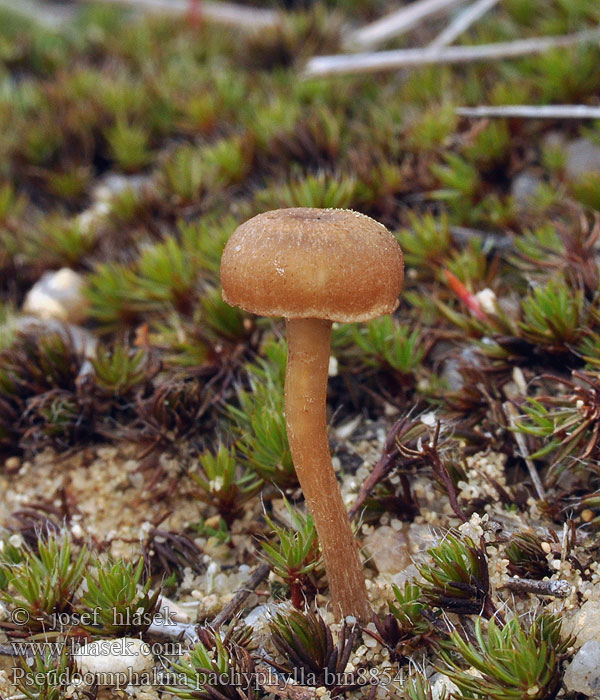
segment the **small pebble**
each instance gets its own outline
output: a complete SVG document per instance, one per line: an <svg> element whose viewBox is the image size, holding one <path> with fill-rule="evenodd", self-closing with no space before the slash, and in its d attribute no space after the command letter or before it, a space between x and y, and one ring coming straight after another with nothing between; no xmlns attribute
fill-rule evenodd
<svg viewBox="0 0 600 700"><path fill-rule="evenodd" d="M26 296L23 306L23 310L44 319L54 319L74 323L82 321L86 316L87 300L83 294L84 278L79 274L68 268L63 268L57 271L45 273L31 289Z"/></svg>
<svg viewBox="0 0 600 700"><path fill-rule="evenodd" d="M14 547L22 547L24 544L24 540L21 534L17 533L11 535L8 539L9 544Z"/></svg>
<svg viewBox="0 0 600 700"><path fill-rule="evenodd" d="M84 676L88 674L95 676L98 685L108 687L123 686L135 681L137 676L150 673L154 665L154 658L149 645L139 639L123 637L118 639L104 639L88 643L82 645L73 656L75 662L79 670Z"/></svg>
<svg viewBox="0 0 600 700"><path fill-rule="evenodd" d="M21 466L21 462L20 458L16 456L12 456L5 460L4 465L7 473L11 474L15 473L19 470Z"/></svg>
<svg viewBox="0 0 600 700"><path fill-rule="evenodd" d="M542 181L540 175L534 172L528 171L521 172L512 180L511 187L511 194L518 210L527 210L534 204L536 193Z"/></svg>
<svg viewBox="0 0 600 700"><path fill-rule="evenodd" d="M589 173L600 172L600 146L585 138L577 138L566 145L566 164L565 168L568 178L576 181Z"/></svg>
<svg viewBox="0 0 600 700"><path fill-rule="evenodd" d="M333 377L337 376L338 372L338 363L337 359L333 356L330 356L329 361L328 376Z"/></svg>
<svg viewBox="0 0 600 700"><path fill-rule="evenodd" d="M364 545L371 555L379 573L386 573L395 574L403 570L409 566L411 562L410 553L410 547L407 535L402 531L397 531L389 526L382 526L366 536L364 541Z"/></svg>

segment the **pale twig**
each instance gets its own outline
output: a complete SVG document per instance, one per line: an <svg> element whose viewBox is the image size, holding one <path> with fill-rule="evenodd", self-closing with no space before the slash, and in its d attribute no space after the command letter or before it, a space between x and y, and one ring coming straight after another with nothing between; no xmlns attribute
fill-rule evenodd
<svg viewBox="0 0 600 700"><path fill-rule="evenodd" d="M221 24L228 25L250 30L274 27L279 23L280 17L276 11L262 8L254 8L227 2L210 2L203 0L201 7L201 17L209 21ZM189 12L189 0L106 0L113 4L126 5L142 10L173 14L184 14ZM94 0L82 0L87 3Z"/></svg>
<svg viewBox="0 0 600 700"><path fill-rule="evenodd" d="M347 45L359 48L368 48L373 47L391 38L396 37L408 31L430 16L441 12L465 1L463 0L417 0L417 1L385 16L376 21L357 30L350 34L347 40Z"/></svg>
<svg viewBox="0 0 600 700"><path fill-rule="evenodd" d="M477 239L483 242L484 246L489 246L490 249L501 251L512 250L514 247L511 239L503 234L474 229L462 226L450 226L449 230L453 238L461 245L468 245L472 240Z"/></svg>
<svg viewBox="0 0 600 700"><path fill-rule="evenodd" d="M231 620L237 613L247 598L268 575L270 570L269 566L266 562L262 562L250 576L243 587L238 590L233 597L217 615L211 624L214 629L218 629L222 624Z"/></svg>
<svg viewBox="0 0 600 700"><path fill-rule="evenodd" d="M457 108L456 113L462 116L477 118L521 118L544 119L600 119L600 107L583 105L504 105L500 106L488 106L466 107Z"/></svg>
<svg viewBox="0 0 600 700"><path fill-rule="evenodd" d="M521 456L525 462L538 497L543 502L546 498L545 491L534 464L529 455L523 434L516 430L518 414L513 404L506 401L503 405L504 410L509 420L510 425Z"/></svg>
<svg viewBox="0 0 600 700"><path fill-rule="evenodd" d="M211 629L217 630L223 624L230 621L238 612L247 598L269 574L269 566L266 562L260 564L249 576L244 586L237 590L233 597L217 615L210 624ZM194 643L198 641L197 623L179 621L168 619L163 615L157 615L147 632L154 636L172 638L181 638ZM166 601L172 606L172 601Z"/></svg>
<svg viewBox="0 0 600 700"><path fill-rule="evenodd" d="M531 593L536 595L551 596L559 598L564 598L568 597L572 589L571 585L568 581L560 579L558 580L537 580L514 577L509 579L499 587L519 593Z"/></svg>
<svg viewBox="0 0 600 700"><path fill-rule="evenodd" d="M0 0L0 8L11 11L51 30L56 30L72 18L74 11L72 7L63 6L53 3L49 3L41 4L32 0Z"/></svg>
<svg viewBox="0 0 600 700"><path fill-rule="evenodd" d="M156 616L151 624L146 631L149 636L154 637L175 640L185 641L194 646L200 639L198 632L197 625L193 623L177 622L163 618L160 616Z"/></svg>
<svg viewBox="0 0 600 700"><path fill-rule="evenodd" d="M232 598L210 624L211 629L217 630L223 624L231 620L238 612L247 598L269 574L269 564L261 563L250 575L243 587L239 589ZM177 622L171 619L166 619L161 615L157 615L148 630L148 635L186 640L194 644L199 640L197 623Z"/></svg>
<svg viewBox="0 0 600 700"><path fill-rule="evenodd" d="M439 49L450 45L463 33L483 16L487 12L497 4L499 0L478 0L463 10L458 15L427 47L431 49Z"/></svg>
<svg viewBox="0 0 600 700"><path fill-rule="evenodd" d="M471 46L457 46L447 47L440 50L427 48L403 49L366 53L317 56L309 60L304 71L304 77L321 77L334 75L376 72L418 66L437 64L452 64L520 57L546 51L553 48L596 42L600 39L600 28L567 35L542 37Z"/></svg>

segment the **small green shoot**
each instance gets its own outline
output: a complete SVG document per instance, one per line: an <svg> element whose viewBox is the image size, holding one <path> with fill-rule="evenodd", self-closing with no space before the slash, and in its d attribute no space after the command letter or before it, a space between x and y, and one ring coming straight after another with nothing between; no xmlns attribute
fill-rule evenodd
<svg viewBox="0 0 600 700"><path fill-rule="evenodd" d="M110 636L134 636L146 630L151 624L161 591L150 592L151 580L142 583L145 562L142 558L136 565L123 559L107 563L95 561L95 567L86 576L87 590L81 598L80 610L93 618L93 624L82 626L95 634Z"/></svg>
<svg viewBox="0 0 600 700"><path fill-rule="evenodd" d="M419 329L410 329L407 325L397 324L392 316L386 315L370 320L367 324L353 325L352 341L362 350L361 358L367 365L378 367L384 365L404 376L412 375L420 365L425 352L423 340Z"/></svg>
<svg viewBox="0 0 600 700"><path fill-rule="evenodd" d="M91 360L95 373L94 380L97 386L104 392L114 397L127 397L149 380L149 361L146 351L142 350L134 351L125 345L117 344L110 350L103 345L99 345L96 352L96 357Z"/></svg>
<svg viewBox="0 0 600 700"><path fill-rule="evenodd" d="M430 605L461 614L482 614L487 617L495 615L495 609L490 597L490 587L487 560L484 552L468 537L460 538L449 533L441 544L428 550L434 564L425 564L420 567L419 571L427 583L422 587L423 601Z"/></svg>
<svg viewBox="0 0 600 700"><path fill-rule="evenodd" d="M549 613L542 613L527 630L516 616L503 626L494 619L490 620L484 633L482 618L475 619L475 642L465 641L457 630L451 634L452 651L461 657L460 663L450 651L442 651L442 656L449 669L443 671L461 690L460 698L477 698L495 700L520 700L527 697L536 700L552 700L560 684L560 661L572 640L560 641L561 622L558 618ZM477 671L477 675L464 668L470 666Z"/></svg>
<svg viewBox="0 0 600 700"><path fill-rule="evenodd" d="M50 650L46 650L43 655L37 652L34 657L28 661L25 657L19 657L19 666L13 670L13 676L16 680L16 686L21 695L29 700L64 700L67 696L67 692L69 673L69 661L65 645L63 645L60 653L57 658Z"/></svg>
<svg viewBox="0 0 600 700"><path fill-rule="evenodd" d="M265 519L278 541L274 544L267 542L261 542L263 556L269 564L272 571L286 583L289 588L292 603L298 610L304 607L306 593L315 588L315 581L323 572L317 534L313 518L310 514L304 515L298 510L294 508L284 499L285 506L291 523L290 528L277 525L269 516L265 514Z"/></svg>
<svg viewBox="0 0 600 700"><path fill-rule="evenodd" d="M564 351L566 345L577 341L585 315L583 291L570 289L565 282L557 279L551 279L548 283L542 286L535 287L532 291L522 302L523 319L519 324L523 337L533 343L540 344L553 351Z"/></svg>
<svg viewBox="0 0 600 700"><path fill-rule="evenodd" d="M18 564L3 555L0 561L0 568L6 587L0 591L0 600L13 607L25 609L28 616L28 627L32 630L42 629L53 621L53 615L70 611L75 594L85 576L85 570L90 554L84 547L73 561L71 543L67 538L52 534L44 541L40 538L38 542L38 555L28 548L23 548L23 558Z"/></svg>
<svg viewBox="0 0 600 700"><path fill-rule="evenodd" d="M199 456L199 471L190 472L190 476L202 490L201 499L215 507L228 526L243 513L243 507L246 502L258 493L263 483L254 472L242 468L237 457L237 452L234 447L227 447L221 443L215 453L208 451Z"/></svg>
<svg viewBox="0 0 600 700"><path fill-rule="evenodd" d="M198 698L202 700L255 700L258 694L254 689L252 676L254 665L248 652L237 644L225 644L218 633L212 636L213 643L206 645L201 641L194 647L188 658L173 664L172 670L181 681L181 685L174 687L167 687L166 690L177 697L187 700ZM240 678L245 680L240 684Z"/></svg>

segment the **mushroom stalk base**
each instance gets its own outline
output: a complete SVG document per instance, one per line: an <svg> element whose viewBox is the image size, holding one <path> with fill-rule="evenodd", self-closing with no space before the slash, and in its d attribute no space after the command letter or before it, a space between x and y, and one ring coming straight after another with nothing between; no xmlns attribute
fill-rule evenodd
<svg viewBox="0 0 600 700"><path fill-rule="evenodd" d="M314 519L320 542L332 600L332 611L337 619L351 615L364 622L371 621L372 612L368 601L363 570L347 513L332 465L327 436L326 399L330 350L331 322L317 319L287 319L288 352L285 391L285 405L288 439L296 472L309 510Z"/></svg>

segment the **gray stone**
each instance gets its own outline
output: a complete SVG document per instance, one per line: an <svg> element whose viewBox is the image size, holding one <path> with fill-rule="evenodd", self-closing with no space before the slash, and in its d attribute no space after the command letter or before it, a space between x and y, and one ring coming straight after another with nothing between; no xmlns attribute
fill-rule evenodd
<svg viewBox="0 0 600 700"><path fill-rule="evenodd" d="M587 174L600 172L600 146L584 138L580 138L574 140L567 144L566 149L566 159L565 170L568 177L572 180L579 180Z"/></svg>
<svg viewBox="0 0 600 700"><path fill-rule="evenodd" d="M55 333L60 335L67 341L71 342L76 353L89 358L95 357L98 340L91 332L86 329L76 325L59 321L54 319L42 319L28 315L24 315L16 318L11 324L10 330L15 332L37 334Z"/></svg>
<svg viewBox="0 0 600 700"><path fill-rule="evenodd" d="M461 350L458 356L451 356L444 361L441 376L446 382L450 391L461 391L464 387L464 379L460 368L471 365L476 367L481 365L481 357L477 351L467 346Z"/></svg>
<svg viewBox="0 0 600 700"><path fill-rule="evenodd" d="M576 637L575 647L579 647L592 640L600 640L600 600L588 600L571 616L567 616L563 624L563 628L565 633Z"/></svg>
<svg viewBox="0 0 600 700"><path fill-rule="evenodd" d="M592 698L600 698L600 642L596 640L590 640L585 643L577 653L567 668L563 678L565 689L569 691L581 693Z"/></svg>
<svg viewBox="0 0 600 700"><path fill-rule="evenodd" d="M366 536L364 541L364 545L370 554L379 573L395 574L405 569L411 564L409 543L408 536L401 530L395 530L391 527L387 526L381 526L373 532Z"/></svg>
<svg viewBox="0 0 600 700"><path fill-rule="evenodd" d="M515 176L511 184L511 194L518 210L525 210L531 207L535 197L536 193L541 182L541 178L537 174L530 171L525 171Z"/></svg>

